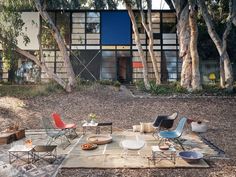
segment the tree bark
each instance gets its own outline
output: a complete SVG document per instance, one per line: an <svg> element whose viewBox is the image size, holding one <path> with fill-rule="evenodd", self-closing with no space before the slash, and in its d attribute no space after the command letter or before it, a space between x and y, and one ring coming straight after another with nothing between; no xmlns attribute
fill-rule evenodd
<svg viewBox="0 0 236 177"><path fill-rule="evenodd" d="M232 22L234 25L235 27L236 25L236 0L233 0L232 5L232 14L233 12L232 17Z"/></svg>
<svg viewBox="0 0 236 177"><path fill-rule="evenodd" d="M179 44L179 56L182 60L181 80L181 86L187 89L190 89L191 87L192 71L192 67L190 51L189 47L190 39L189 17L189 9L188 0L175 0L174 2L175 4L177 20L178 21L177 26L177 32Z"/></svg>
<svg viewBox="0 0 236 177"><path fill-rule="evenodd" d="M24 56L33 61L42 69L49 75L49 77L53 79L54 80L65 89L66 89L66 85L67 86L65 81L60 78L47 67L44 62L40 62L37 57L24 50L20 49L19 47L15 47L15 51Z"/></svg>
<svg viewBox="0 0 236 177"><path fill-rule="evenodd" d="M195 0L191 0L189 1L190 7L189 23L190 29L190 35L191 33L190 40L190 51L192 62L192 82L191 84L194 91L203 89L202 88L201 85L200 77L199 64L199 58L197 46L198 40L198 35L197 18L197 14L198 14Z"/></svg>
<svg viewBox="0 0 236 177"><path fill-rule="evenodd" d="M155 81L157 85L161 84L161 82L160 71L158 71L157 60L154 53L153 46L154 43L153 36L152 22L151 15L151 10L152 4L151 6L151 1L147 0L148 8L147 18L148 20L148 25L147 25L143 11L141 6L140 14L141 13L142 24L148 36L149 42L148 49L152 63L153 68L155 76Z"/></svg>
<svg viewBox="0 0 236 177"><path fill-rule="evenodd" d="M221 82L221 86L222 88L226 88L227 90L232 91L233 89L233 78L232 67L230 61L229 56L226 50L226 40L229 32L231 28L229 23L233 23L232 22L230 19L227 23L227 26L223 36L223 40L221 40L219 36L216 32L209 13L208 11L204 0L198 0L200 9L201 9L203 18L204 18L208 31L208 32L216 47L220 56L220 64L221 64L220 68ZM224 43L223 45L223 41L224 39Z"/></svg>
<svg viewBox="0 0 236 177"><path fill-rule="evenodd" d="M150 85L148 80L147 63L142 46L140 40L140 38L137 25L134 15L134 14L128 0L124 0L126 7L127 11L128 9L128 14L129 14L132 24L133 31L134 33L136 46L137 46L141 61L142 61L143 69L143 76L145 87L148 91L150 89Z"/></svg>
<svg viewBox="0 0 236 177"><path fill-rule="evenodd" d="M172 0L165 0L165 1L171 10L174 10L175 8L173 4Z"/></svg>
<svg viewBox="0 0 236 177"><path fill-rule="evenodd" d="M74 72L70 61L70 57L69 57L65 43L59 31L53 22L51 18L47 12L44 9L42 5L40 0L34 0L36 7L41 16L48 24L51 30L52 34L56 41L58 45L59 49L61 52L64 60L64 64L67 72L68 81L67 83L66 90L69 92L71 92L71 89L76 86L76 81Z"/></svg>

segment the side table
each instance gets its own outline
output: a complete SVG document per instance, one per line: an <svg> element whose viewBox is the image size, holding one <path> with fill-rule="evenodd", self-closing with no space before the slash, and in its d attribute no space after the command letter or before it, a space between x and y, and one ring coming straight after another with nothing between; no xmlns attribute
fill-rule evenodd
<svg viewBox="0 0 236 177"><path fill-rule="evenodd" d="M98 123L85 123L82 125L83 129L83 135L86 133L87 129L87 128L91 127L95 127L96 129L96 133L97 131L97 129Z"/></svg>
<svg viewBox="0 0 236 177"><path fill-rule="evenodd" d="M103 123L98 123L96 133L99 134L100 134L101 130L101 127L106 127L104 126L109 127L110 127L110 134L112 134L112 122L101 122Z"/></svg>
<svg viewBox="0 0 236 177"><path fill-rule="evenodd" d="M33 153L32 151L35 146L27 147L29 146L21 145L16 145L14 146L10 149L8 150L9 156L9 162L10 164L14 162L18 159L19 159L27 163L29 163L33 161Z"/></svg>
<svg viewBox="0 0 236 177"><path fill-rule="evenodd" d="M153 162L155 166L156 160L162 161L160 160L168 160L174 163L175 165L176 161L176 150L175 148L171 146L168 150L162 150L158 147L160 146L154 146L150 147L152 148L152 156L147 159L153 161Z"/></svg>
<svg viewBox="0 0 236 177"><path fill-rule="evenodd" d="M40 160L41 159L50 163L51 161L48 160L47 157L52 157L54 162L55 159L56 161L57 156L56 145L36 145L33 149L32 151L34 156L34 161Z"/></svg>

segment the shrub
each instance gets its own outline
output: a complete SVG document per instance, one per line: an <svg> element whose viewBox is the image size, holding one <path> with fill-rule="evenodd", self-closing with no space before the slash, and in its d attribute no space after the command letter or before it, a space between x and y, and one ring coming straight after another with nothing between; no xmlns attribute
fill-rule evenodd
<svg viewBox="0 0 236 177"><path fill-rule="evenodd" d="M113 84L114 87L120 87L121 85L122 84L118 81L115 81Z"/></svg>
<svg viewBox="0 0 236 177"><path fill-rule="evenodd" d="M143 80L139 80L134 83L136 87L136 89L142 91L146 91L146 90Z"/></svg>
<svg viewBox="0 0 236 177"><path fill-rule="evenodd" d="M113 81L111 80L99 80L98 83L102 85L113 85Z"/></svg>

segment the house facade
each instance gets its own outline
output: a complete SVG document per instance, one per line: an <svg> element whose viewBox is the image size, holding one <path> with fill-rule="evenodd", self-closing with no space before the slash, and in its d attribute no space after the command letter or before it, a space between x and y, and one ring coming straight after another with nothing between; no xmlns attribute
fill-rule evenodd
<svg viewBox="0 0 236 177"><path fill-rule="evenodd" d="M59 29L67 45L68 53L70 54L71 60L76 76L88 80L117 80L121 82L128 83L142 79L142 65L136 45L132 29L132 25L128 14L126 10L68 10L61 11L59 10L49 11L50 15ZM175 81L180 79L181 62L178 58L178 43L176 31L176 19L175 12L170 10L152 10L152 16L154 43L154 50L157 61L158 68L160 72L162 81ZM19 38L18 46L23 49L28 51L35 52L39 50L39 45L37 35L40 34L41 38L41 43L43 47L44 58L47 66L61 77L66 78L65 68L62 57L55 42L47 28L37 12L23 12L22 15L25 25L23 29L30 39L30 43L25 46L21 38ZM148 45L148 38L141 24L141 20L138 10L135 13L139 29L142 47L144 51L148 66L148 77L154 80L154 73L150 57L147 49ZM18 62L19 69L26 64L30 71L33 67L33 63L27 65L27 59L22 57ZM3 69L3 71L0 76L1 80L6 80L9 76L7 71ZM44 71L40 71L40 75L41 81L49 79Z"/></svg>

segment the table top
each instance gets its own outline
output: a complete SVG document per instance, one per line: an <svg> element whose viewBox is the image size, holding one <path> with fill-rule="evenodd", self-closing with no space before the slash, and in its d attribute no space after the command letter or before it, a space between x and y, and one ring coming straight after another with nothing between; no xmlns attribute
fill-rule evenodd
<svg viewBox="0 0 236 177"><path fill-rule="evenodd" d="M177 150L172 146L168 148L170 149L166 150L162 150L158 147L160 146L153 146L151 147L153 152L174 152Z"/></svg>
<svg viewBox="0 0 236 177"><path fill-rule="evenodd" d="M96 126L99 124L97 123L85 123L81 126L86 127L92 126L90 127Z"/></svg>
<svg viewBox="0 0 236 177"><path fill-rule="evenodd" d="M17 145L13 146L10 150L9 148L8 152L28 152L32 151L32 150L35 146L36 145L32 145L31 147L24 145Z"/></svg>
<svg viewBox="0 0 236 177"><path fill-rule="evenodd" d="M144 144L145 146L145 141L141 140L136 141L138 140L123 140L121 143L123 147L123 148L133 150L138 150L142 148L143 148Z"/></svg>
<svg viewBox="0 0 236 177"><path fill-rule="evenodd" d="M34 152L51 152L58 146L54 145L36 145L33 149Z"/></svg>

